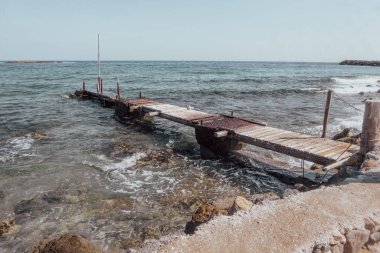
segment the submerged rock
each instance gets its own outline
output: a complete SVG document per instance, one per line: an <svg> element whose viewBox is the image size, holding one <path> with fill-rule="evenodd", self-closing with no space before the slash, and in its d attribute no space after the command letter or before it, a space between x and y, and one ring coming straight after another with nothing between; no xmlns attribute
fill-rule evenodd
<svg viewBox="0 0 380 253"><path fill-rule="evenodd" d="M46 138L50 137L46 134L34 132L32 134L31 132L31 137L35 139L38 139Z"/></svg>
<svg viewBox="0 0 380 253"><path fill-rule="evenodd" d="M15 224L14 220L3 220L1 221L0 222L0 237L4 235L10 234L14 229L15 228Z"/></svg>
<svg viewBox="0 0 380 253"><path fill-rule="evenodd" d="M50 241L44 240L42 241L31 249L30 253L101 253L101 251L85 238L81 236L75 235L66 234Z"/></svg>

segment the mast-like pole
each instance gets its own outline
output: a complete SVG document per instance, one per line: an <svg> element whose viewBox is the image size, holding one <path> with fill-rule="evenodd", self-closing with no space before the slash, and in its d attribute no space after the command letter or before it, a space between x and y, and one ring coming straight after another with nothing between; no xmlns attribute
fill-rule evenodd
<svg viewBox="0 0 380 253"><path fill-rule="evenodd" d="M100 78L101 80L100 75L100 52L99 45L100 47L99 43L100 45L99 40L99 33L98 35L98 60L97 65L98 69L97 84L97 91L99 94L100 90L100 84L101 86L100 81L101 83Z"/></svg>

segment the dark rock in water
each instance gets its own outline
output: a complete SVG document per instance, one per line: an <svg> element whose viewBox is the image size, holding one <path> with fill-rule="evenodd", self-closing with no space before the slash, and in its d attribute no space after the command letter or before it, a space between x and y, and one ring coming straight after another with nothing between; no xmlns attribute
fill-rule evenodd
<svg viewBox="0 0 380 253"><path fill-rule="evenodd" d="M337 134L331 139L336 140L343 138L348 137L349 137L351 130L350 128L345 128L343 131L338 134Z"/></svg>
<svg viewBox="0 0 380 253"><path fill-rule="evenodd" d="M362 92L357 93L360 95L364 95L366 93Z"/></svg>
<svg viewBox="0 0 380 253"><path fill-rule="evenodd" d="M44 240L42 241L31 249L30 253L100 253L101 251L89 241L85 238L81 236L75 235L66 234L50 241Z"/></svg>
<svg viewBox="0 0 380 253"><path fill-rule="evenodd" d="M43 212L50 210L48 204L36 199L31 199L29 200L23 200L18 203L14 206L14 212L16 215L29 214L27 215L37 216ZM18 223L17 219L22 217L20 216L16 216L16 220Z"/></svg>
<svg viewBox="0 0 380 253"><path fill-rule="evenodd" d="M54 192L48 192L43 194L42 199L43 200L49 203L61 203L64 198L64 193L62 192L58 192L52 191Z"/></svg>
<svg viewBox="0 0 380 253"><path fill-rule="evenodd" d="M380 89L376 92L379 93L380 93Z"/></svg>
<svg viewBox="0 0 380 253"><path fill-rule="evenodd" d="M0 191L0 201L2 201L5 197L5 195L3 191Z"/></svg>
<svg viewBox="0 0 380 253"><path fill-rule="evenodd" d="M31 134L31 137L35 139L49 138L47 137L50 137L46 134L34 132L34 133Z"/></svg>

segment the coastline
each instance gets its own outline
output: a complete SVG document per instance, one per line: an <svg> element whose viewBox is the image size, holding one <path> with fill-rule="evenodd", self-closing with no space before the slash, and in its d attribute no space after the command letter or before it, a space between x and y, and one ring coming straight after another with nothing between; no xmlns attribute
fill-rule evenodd
<svg viewBox="0 0 380 253"><path fill-rule="evenodd" d="M364 229L364 219L371 218L380 222L380 211L378 198L380 191L378 185L380 181L380 167L372 168L355 178L348 178L339 184L302 193L295 194L283 199L266 202L262 205L256 205L248 212L240 212L231 217L219 216L204 225L192 236L180 235L175 235L156 241L147 242L138 252L312 252L314 247L319 244L329 244L331 237L343 229Z"/></svg>

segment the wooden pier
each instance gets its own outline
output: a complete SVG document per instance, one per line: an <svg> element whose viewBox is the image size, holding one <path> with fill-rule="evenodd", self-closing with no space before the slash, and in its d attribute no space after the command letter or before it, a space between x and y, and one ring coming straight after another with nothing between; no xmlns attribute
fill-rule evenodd
<svg viewBox="0 0 380 253"><path fill-rule="evenodd" d="M330 168L339 166L351 156L359 151L359 146L332 140L293 132L267 126L268 125L262 123L227 115L222 115L212 114L188 108L168 104L146 98L124 99L118 95L116 99L100 94L87 91L84 89L74 93L79 97L92 99L97 101L105 106L114 106L116 115L122 120L126 120L159 117L195 128L196 139L200 145L202 155L207 157L226 156L230 151L239 150L243 147L248 144L256 146L326 166Z"/></svg>

